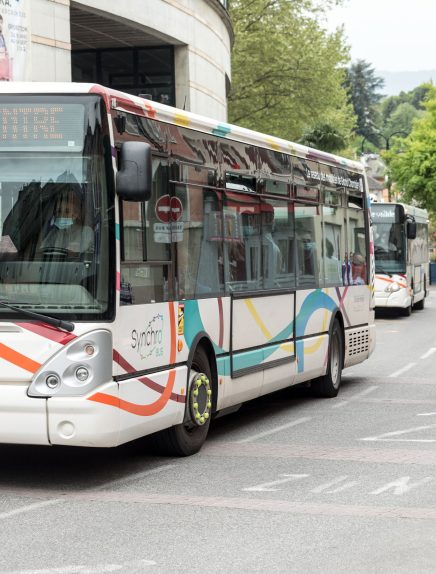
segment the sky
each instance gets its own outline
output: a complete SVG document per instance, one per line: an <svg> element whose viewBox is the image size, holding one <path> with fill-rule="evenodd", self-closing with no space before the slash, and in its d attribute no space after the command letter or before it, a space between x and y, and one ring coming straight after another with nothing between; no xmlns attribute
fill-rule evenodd
<svg viewBox="0 0 436 574"><path fill-rule="evenodd" d="M362 59L370 63L377 71L409 71L436 70L436 0L343 0L343 6L332 9L327 15L327 28L331 30L344 23L345 28L345 34L351 47L351 54L352 60Z"/></svg>

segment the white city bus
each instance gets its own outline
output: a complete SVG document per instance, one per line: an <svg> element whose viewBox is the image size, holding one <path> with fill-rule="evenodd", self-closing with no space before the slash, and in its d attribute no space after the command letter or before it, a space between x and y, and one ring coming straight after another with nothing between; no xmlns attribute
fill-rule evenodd
<svg viewBox="0 0 436 574"><path fill-rule="evenodd" d="M338 393L343 368L367 359L374 348L373 271L368 199L364 171L358 163L98 86L86 84L3 83L0 88L1 137L0 142L0 442L112 447L152 433L163 450L180 456L196 452L205 440L212 417L260 395L308 380L320 396L333 397Z"/></svg>
<svg viewBox="0 0 436 574"><path fill-rule="evenodd" d="M378 308L397 308L404 316L409 316L413 309L423 309L427 292L429 273L428 227L429 220L427 210L399 203L374 203L371 207L373 226L375 258L375 303Z"/></svg>

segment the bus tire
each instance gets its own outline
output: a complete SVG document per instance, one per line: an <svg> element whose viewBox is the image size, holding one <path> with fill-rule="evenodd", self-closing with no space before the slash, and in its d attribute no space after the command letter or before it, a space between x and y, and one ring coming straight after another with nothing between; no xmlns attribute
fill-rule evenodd
<svg viewBox="0 0 436 574"><path fill-rule="evenodd" d="M213 389L211 371L207 354L202 347L197 347L191 366L191 371L196 371L196 375L192 377L188 387L185 418L184 423L162 430L154 436L154 448L161 454L180 457L189 456L198 452L206 440L211 420L212 390Z"/></svg>
<svg viewBox="0 0 436 574"><path fill-rule="evenodd" d="M340 387L344 358L344 339L341 326L336 318L331 329L328 352L328 362L327 371L325 375L312 381L311 387L316 396L326 398L333 398L337 396Z"/></svg>

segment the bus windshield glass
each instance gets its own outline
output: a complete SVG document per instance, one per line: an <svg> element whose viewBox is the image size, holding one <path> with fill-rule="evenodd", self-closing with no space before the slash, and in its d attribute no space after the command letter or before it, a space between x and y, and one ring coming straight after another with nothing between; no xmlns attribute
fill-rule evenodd
<svg viewBox="0 0 436 574"><path fill-rule="evenodd" d="M406 273L406 245L404 215L400 210L401 206L380 205L371 206L373 224L374 238L374 245L376 272L383 273Z"/></svg>
<svg viewBox="0 0 436 574"><path fill-rule="evenodd" d="M113 200L108 192L109 164L110 147L108 142L106 113L99 96L28 96L2 96L0 100L1 133L0 131L0 299L17 307L72 320L95 320L109 318L113 312L109 280L114 274L109 268L111 247L109 230L113 213ZM0 311L3 317L10 314L6 308Z"/></svg>

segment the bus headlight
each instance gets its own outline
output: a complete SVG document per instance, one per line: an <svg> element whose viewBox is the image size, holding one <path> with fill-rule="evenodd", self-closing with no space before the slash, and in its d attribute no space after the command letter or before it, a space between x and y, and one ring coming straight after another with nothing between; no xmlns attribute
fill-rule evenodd
<svg viewBox="0 0 436 574"><path fill-rule="evenodd" d="M81 382L85 382L88 379L89 375L89 371L86 367L82 366L81 366L76 369L75 374L76 378Z"/></svg>
<svg viewBox="0 0 436 574"><path fill-rule="evenodd" d="M83 396L99 386L112 380L112 335L108 330L99 329L76 338L62 348L52 357L35 373L27 393L31 397L42 397Z"/></svg>
<svg viewBox="0 0 436 574"><path fill-rule="evenodd" d="M399 291L401 288L399 284L395 282L391 283L385 288L385 290L386 292L391 293Z"/></svg>
<svg viewBox="0 0 436 574"><path fill-rule="evenodd" d="M48 388L52 390L56 389L60 384L60 379L57 374L50 373L46 378L45 382Z"/></svg>

